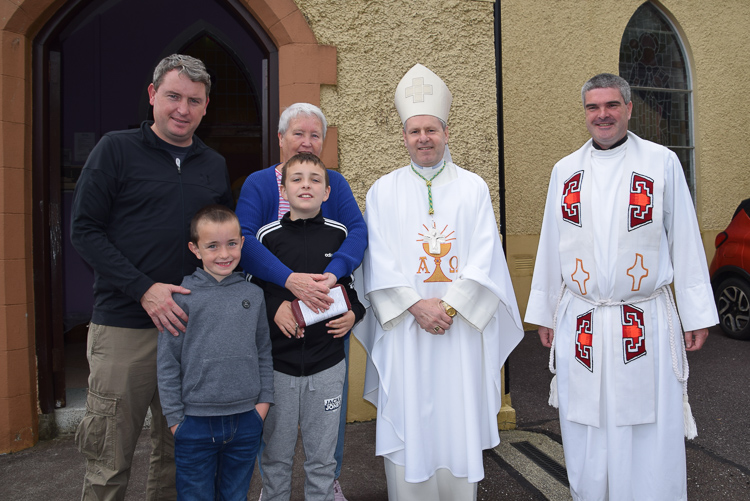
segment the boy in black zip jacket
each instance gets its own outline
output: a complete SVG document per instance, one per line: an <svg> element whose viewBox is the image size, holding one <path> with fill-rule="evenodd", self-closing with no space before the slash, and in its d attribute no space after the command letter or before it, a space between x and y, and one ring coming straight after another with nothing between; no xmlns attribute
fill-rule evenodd
<svg viewBox="0 0 750 501"><path fill-rule="evenodd" d="M253 278L264 290L271 334L274 375L275 404L267 415L263 435L265 446L262 453L263 485L262 500L288 499L290 494L293 457L299 426L305 450L305 500L333 500L333 487L336 463L334 453L337 441L339 417L345 373L343 338L365 314L365 309L358 299L350 276L337 281L345 287L352 309L341 316L302 328L297 325L292 314L291 303L295 298L291 292L272 283ZM340 223L323 218L320 209L330 192L326 168L317 156L310 153L300 153L288 160L282 171L281 195L290 202L290 211L280 220L267 225L258 230L257 239L294 272L323 273L328 263L347 235L346 227Z"/></svg>

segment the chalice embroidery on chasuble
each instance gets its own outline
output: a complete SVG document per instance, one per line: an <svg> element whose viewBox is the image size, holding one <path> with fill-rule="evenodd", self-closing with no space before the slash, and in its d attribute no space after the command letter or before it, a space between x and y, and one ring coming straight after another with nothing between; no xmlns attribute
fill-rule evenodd
<svg viewBox="0 0 750 501"><path fill-rule="evenodd" d="M419 237L416 242L420 242L423 250L428 256L420 256L416 274L427 274L428 276L423 282L453 282L444 272L442 267L447 264L448 273L458 273L458 256L454 255L448 258L445 264L442 259L449 255L452 247L452 241L456 240L454 231L450 231L447 224L439 231L434 220L430 226L423 225L424 231L418 233Z"/></svg>

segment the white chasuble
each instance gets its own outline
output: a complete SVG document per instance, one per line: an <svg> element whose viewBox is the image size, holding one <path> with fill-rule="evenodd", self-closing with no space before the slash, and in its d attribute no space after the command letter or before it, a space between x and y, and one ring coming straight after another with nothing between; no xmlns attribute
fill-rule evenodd
<svg viewBox="0 0 750 501"><path fill-rule="evenodd" d="M376 453L405 468L406 482L422 482L433 476L438 468L448 468L454 475L475 483L484 477L482 451L499 443L497 420L502 398L501 368L507 357L523 336L522 325L500 241L488 189L481 178L448 162L443 172L431 184L434 214L430 216L427 186L408 166L380 178L368 192L365 216L368 227L369 244L364 261L364 288L373 313L353 330L369 354L364 397L378 407ZM420 299L441 298L459 311L446 335L434 335L422 330L407 309ZM438 171L424 169L427 179Z"/></svg>

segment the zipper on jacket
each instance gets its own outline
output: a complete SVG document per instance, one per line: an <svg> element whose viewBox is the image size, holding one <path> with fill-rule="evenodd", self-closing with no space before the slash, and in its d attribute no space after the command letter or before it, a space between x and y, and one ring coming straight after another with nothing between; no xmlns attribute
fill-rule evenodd
<svg viewBox="0 0 750 501"><path fill-rule="evenodd" d="M300 361L300 376L302 377L306 375L305 372L305 339L303 336L302 341Z"/></svg>
<svg viewBox="0 0 750 501"><path fill-rule="evenodd" d="M185 199L184 188L182 179L181 174L181 159L176 156L175 161L177 167L180 189L181 209L181 213L183 221L182 228L182 237L183 241L189 240L189 236L185 234L185 229L186 225L185 216ZM183 246L182 252L181 256L182 256L180 268L183 275L186 271L186 266L187 252L185 249L186 246Z"/></svg>

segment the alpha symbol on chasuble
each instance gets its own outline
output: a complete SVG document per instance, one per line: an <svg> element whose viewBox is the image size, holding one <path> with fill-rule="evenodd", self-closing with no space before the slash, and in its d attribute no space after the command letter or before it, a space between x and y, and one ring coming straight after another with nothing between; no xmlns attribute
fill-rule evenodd
<svg viewBox="0 0 750 501"><path fill-rule="evenodd" d="M593 315L594 311L593 309L581 315L577 316L576 327L575 352L575 359L591 372L593 372Z"/></svg>
<svg viewBox="0 0 750 501"><path fill-rule="evenodd" d="M628 215L628 230L631 231L652 222L653 218L653 203L654 181L649 177L633 172L631 176L631 181L629 202Z"/></svg>
<svg viewBox="0 0 750 501"><path fill-rule="evenodd" d="M581 225L581 191L583 171L578 171L564 182L562 199L561 203L562 215L563 220L580 227Z"/></svg>
<svg viewBox="0 0 750 501"><path fill-rule="evenodd" d="M623 352L624 363L628 363L642 356L646 355L644 318L644 311L632 305L624 305L621 307L622 315L622 330Z"/></svg>
<svg viewBox="0 0 750 501"><path fill-rule="evenodd" d="M457 239L453 236L455 232L451 231L446 234L448 230L448 224L440 231L437 230L434 220L431 227L423 225L425 231L417 234L421 237L416 240L421 243L423 251L434 260L435 268L434 272L423 282L453 282L444 273L441 267L442 259L450 252L452 245L450 242ZM420 257L416 274L426 273L430 273L427 262L427 257ZM448 261L450 273L458 273L458 257L454 255Z"/></svg>

